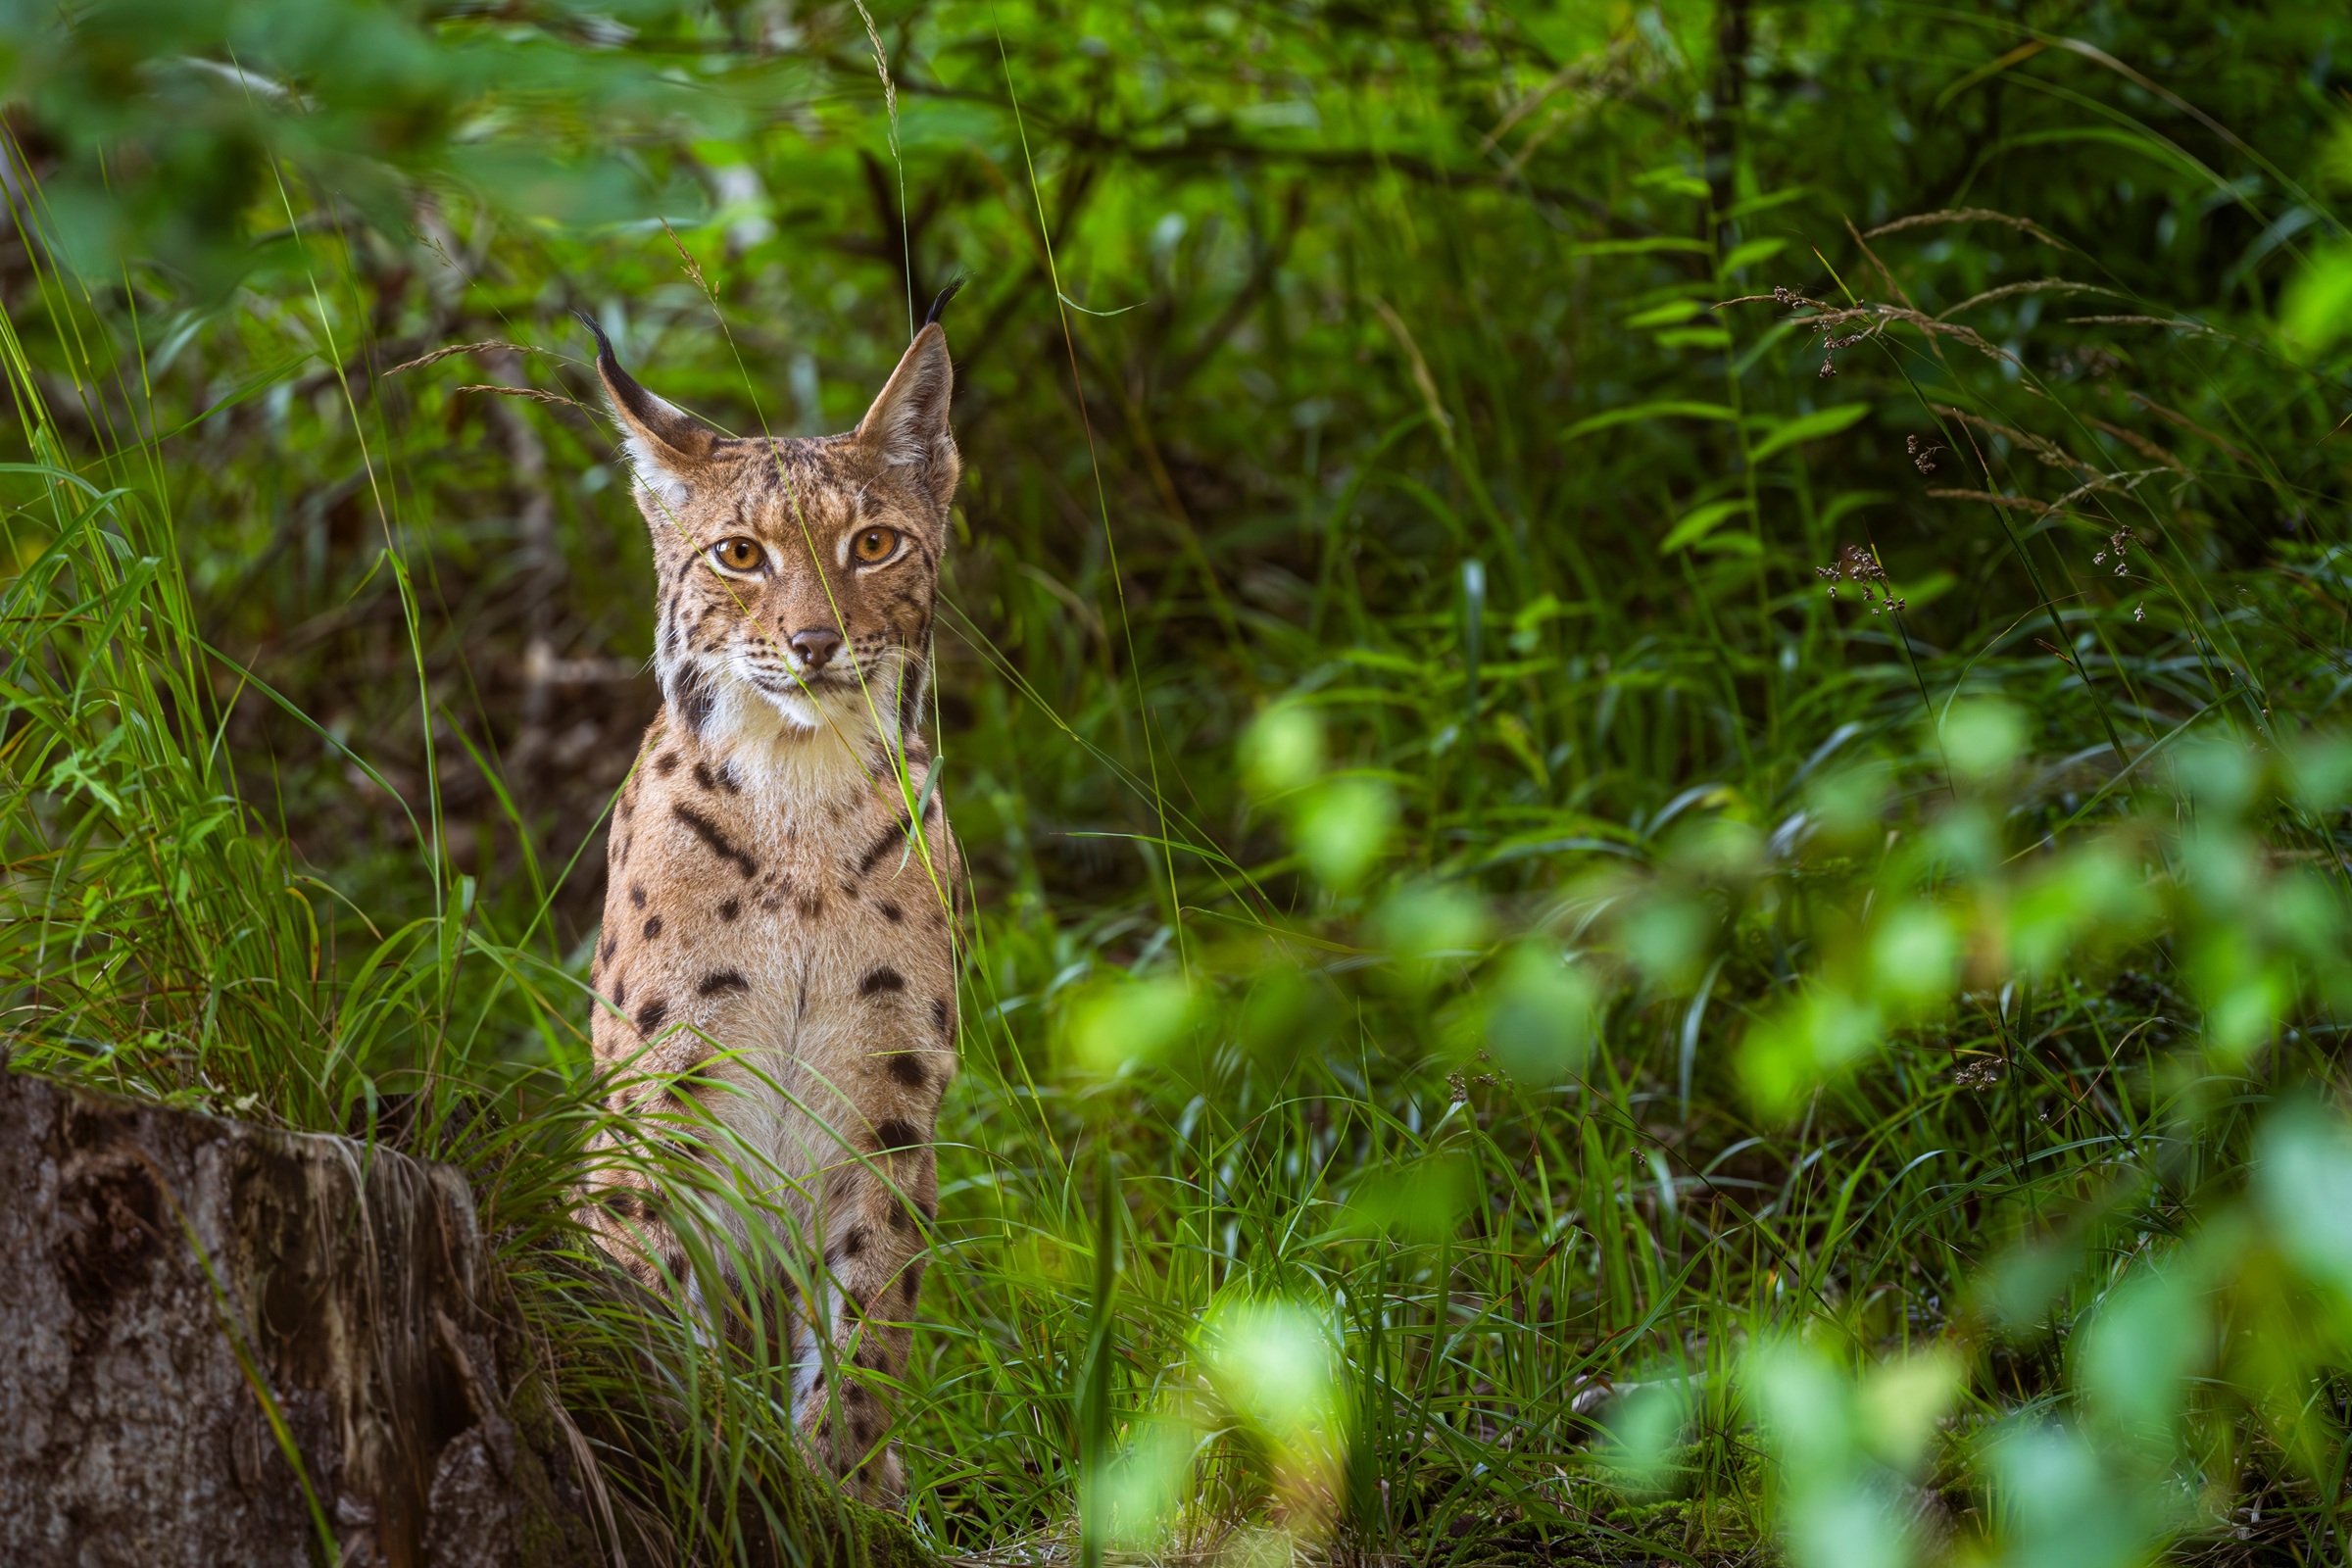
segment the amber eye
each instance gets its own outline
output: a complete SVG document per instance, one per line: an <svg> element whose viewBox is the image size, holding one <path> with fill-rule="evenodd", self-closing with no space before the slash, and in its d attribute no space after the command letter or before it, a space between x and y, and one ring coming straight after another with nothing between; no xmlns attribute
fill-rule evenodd
<svg viewBox="0 0 2352 1568"><path fill-rule="evenodd" d="M764 562L764 550L757 541L747 537L738 536L724 540L711 547L709 553L711 562L724 570L736 572L751 572L759 570Z"/></svg>
<svg viewBox="0 0 2352 1568"><path fill-rule="evenodd" d="M853 553L860 564L874 564L887 559L897 548L899 536L895 530L882 527L873 527L860 532L853 541Z"/></svg>

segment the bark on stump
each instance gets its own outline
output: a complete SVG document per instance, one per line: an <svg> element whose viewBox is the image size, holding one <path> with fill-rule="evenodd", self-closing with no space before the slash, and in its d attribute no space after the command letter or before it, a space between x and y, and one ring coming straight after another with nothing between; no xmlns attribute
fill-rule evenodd
<svg viewBox="0 0 2352 1568"><path fill-rule="evenodd" d="M570 1427L527 1363L519 1329L500 1311L466 1185L455 1171L338 1138L285 1133L122 1101L0 1070L0 1561L19 1568L247 1564L295 1567L339 1558L349 1568L579 1568L600 1561Z"/></svg>

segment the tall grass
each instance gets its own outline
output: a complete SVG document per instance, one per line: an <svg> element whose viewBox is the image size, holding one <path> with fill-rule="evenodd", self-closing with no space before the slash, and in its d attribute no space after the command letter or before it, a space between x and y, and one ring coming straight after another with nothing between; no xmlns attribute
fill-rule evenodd
<svg viewBox="0 0 2352 1568"><path fill-rule="evenodd" d="M2340 1137L2271 1102L2333 1090L2343 946L2342 570L2341 363L2273 324L2278 284L2320 290L2336 222L2317 171L2337 111L2265 86L2312 39L2251 31L2233 54L2153 23L2094 49L1984 16L1720 7L1378 26L1254 7L1155 26L1105 9L881 15L901 109L812 92L813 146L740 127L647 153L813 194L632 230L510 227L496 198L440 190L396 257L280 153L270 249L228 316L153 272L54 265L40 200L73 160L20 159L24 272L8 286L11 389L7 966L16 1063L247 1115L372 1133L466 1165L572 1413L607 1462L619 1535L682 1562L826 1549L761 1353L615 1289L565 1218L606 1092L583 1049L600 813L628 758L649 604L608 443L584 412L477 388L579 395L557 307L587 295L650 385L745 428L836 425L884 366L918 269L979 273L951 325L973 469L943 614L945 793L976 870L959 1084L942 1118L942 1208L903 1421L919 1537L1014 1561L1101 1550L1461 1562L1745 1557L1776 1530L1802 1563L1972 1552L2120 1562L2168 1542L2321 1559L2340 1554L2342 1243L2278 1193L2342 1181ZM692 17L527 89L575 107L662 57L776 64ZM1153 143L1151 74L1090 74L1106 58L1198 90L1200 143ZM869 39L849 17L807 19L805 62ZM377 91L333 58L286 68L320 93ZM674 1160L660 1175L714 1206L738 1200ZM432 350L490 339L521 347L401 369ZM452 260L452 294L400 269Z"/></svg>

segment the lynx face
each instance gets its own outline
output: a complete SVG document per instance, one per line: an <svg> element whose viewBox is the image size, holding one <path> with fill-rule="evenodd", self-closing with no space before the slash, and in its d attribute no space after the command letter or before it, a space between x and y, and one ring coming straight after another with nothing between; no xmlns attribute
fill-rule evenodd
<svg viewBox="0 0 2352 1568"><path fill-rule="evenodd" d="M669 711L698 735L706 726L746 739L827 728L845 737L913 729L923 700L934 600L959 461L947 419L953 373L940 328L927 324L857 430L821 439L724 439L629 379L603 346L598 366L627 429L637 500L651 532L661 581L656 663Z"/></svg>

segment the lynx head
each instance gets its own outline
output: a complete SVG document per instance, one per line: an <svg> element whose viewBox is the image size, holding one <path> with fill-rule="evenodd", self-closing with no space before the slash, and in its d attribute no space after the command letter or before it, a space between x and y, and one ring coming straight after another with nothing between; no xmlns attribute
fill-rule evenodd
<svg viewBox="0 0 2352 1568"><path fill-rule="evenodd" d="M659 579L656 665L672 720L699 734L783 740L829 731L847 740L884 730L893 742L913 728L922 708L936 585L961 463L948 423L953 373L942 327L928 320L855 431L818 439L727 438L641 386L619 366L604 333L583 315L598 340L597 368L624 434L637 503L650 527Z"/></svg>

